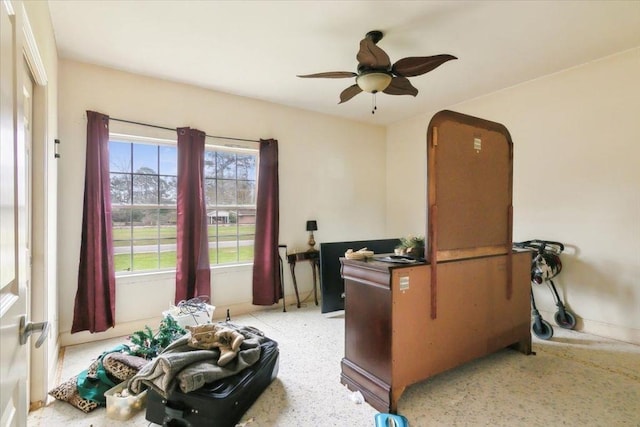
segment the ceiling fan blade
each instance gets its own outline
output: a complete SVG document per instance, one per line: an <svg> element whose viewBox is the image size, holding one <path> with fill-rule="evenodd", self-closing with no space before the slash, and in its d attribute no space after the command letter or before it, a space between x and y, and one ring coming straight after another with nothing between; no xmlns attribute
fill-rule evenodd
<svg viewBox="0 0 640 427"><path fill-rule="evenodd" d="M415 97L418 93L418 89L411 84L407 78L399 76L401 77L393 77L391 82L387 88L383 92L390 95L411 95Z"/></svg>
<svg viewBox="0 0 640 427"><path fill-rule="evenodd" d="M390 67L390 60L388 55L380 48L376 45L370 37L367 37L360 41L360 49L356 57L359 64L358 69L362 68L387 69Z"/></svg>
<svg viewBox="0 0 640 427"><path fill-rule="evenodd" d="M351 86L342 91L340 95L340 100L339 104L343 103L349 100L361 92L362 92L362 89L356 84L355 84Z"/></svg>
<svg viewBox="0 0 640 427"><path fill-rule="evenodd" d="M409 57L398 60L392 67L392 72L399 76L409 77L421 75L431 71L449 60L457 59L457 57L446 54L437 55L424 57Z"/></svg>
<svg viewBox="0 0 640 427"><path fill-rule="evenodd" d="M358 76L355 72L338 71L332 72L326 72L311 74L303 75L299 75L296 77L305 78L349 78Z"/></svg>

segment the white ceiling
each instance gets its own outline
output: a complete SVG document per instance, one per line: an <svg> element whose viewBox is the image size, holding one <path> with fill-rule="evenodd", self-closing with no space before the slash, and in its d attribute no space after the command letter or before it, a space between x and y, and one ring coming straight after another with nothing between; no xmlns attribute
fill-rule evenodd
<svg viewBox="0 0 640 427"><path fill-rule="evenodd" d="M50 0L49 4L60 57L199 86L219 91L366 122L384 125L476 97L632 48L640 46L640 1L256 1L90 1ZM300 79L295 75L329 71L356 71L359 42L367 32L374 29L383 31L385 36L378 44L394 61L407 56L426 56L445 53L459 57L424 75L409 79L420 92L417 97L377 94L377 113L371 114L372 95L363 93L344 104L338 105L340 91L354 83L354 79Z"/></svg>

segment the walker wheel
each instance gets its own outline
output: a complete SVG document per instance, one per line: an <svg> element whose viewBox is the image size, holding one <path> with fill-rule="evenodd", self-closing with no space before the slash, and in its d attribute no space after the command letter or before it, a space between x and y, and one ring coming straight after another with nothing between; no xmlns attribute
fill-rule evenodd
<svg viewBox="0 0 640 427"><path fill-rule="evenodd" d="M562 313L559 311L555 313L554 319L557 325L565 329L573 329L576 324L576 320L574 315L570 311L566 310L564 312L565 316L563 321L562 317Z"/></svg>
<svg viewBox="0 0 640 427"><path fill-rule="evenodd" d="M537 322L533 322L532 329L535 335L542 340L546 340L550 339L553 335L553 329L550 323L545 320L541 319L539 325Z"/></svg>

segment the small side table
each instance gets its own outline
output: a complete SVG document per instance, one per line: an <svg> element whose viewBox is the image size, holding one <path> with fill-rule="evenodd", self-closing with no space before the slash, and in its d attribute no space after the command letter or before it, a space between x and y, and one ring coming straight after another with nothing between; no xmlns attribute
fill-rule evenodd
<svg viewBox="0 0 640 427"><path fill-rule="evenodd" d="M313 287L315 303L318 306L317 289L317 277L319 274L319 251L312 251L298 252L287 254L287 259L291 271L293 283L297 301L297 307L301 308L300 302L296 277L295 274L295 266L297 261L307 261L311 264L313 275Z"/></svg>

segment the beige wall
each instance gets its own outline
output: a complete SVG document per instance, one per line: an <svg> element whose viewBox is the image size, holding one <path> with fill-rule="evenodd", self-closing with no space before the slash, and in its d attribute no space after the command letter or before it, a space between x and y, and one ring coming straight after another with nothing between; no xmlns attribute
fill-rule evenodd
<svg viewBox="0 0 640 427"><path fill-rule="evenodd" d="M426 128L435 111L383 128L360 124L253 100L70 61L60 61L60 136L62 140L59 180L59 226L60 328L63 344L91 339L85 334L69 335L77 278L84 168L85 109L93 109L116 117L171 126L193 126L212 134L249 138L276 138L280 141L281 241L291 248L305 248L304 221L317 218L320 228L315 237L320 242L386 237L410 234L426 234ZM640 343L640 286L637 279L640 275L640 148L639 101L640 49L635 49L448 108L505 124L511 133L515 147L514 174L514 240L541 238L563 241L568 247L563 257L565 268L556 281L564 299L579 318L579 328L589 332ZM173 300L173 274L118 278L117 297L117 321L122 326L109 334L127 333L126 328L137 328L155 316ZM251 309L251 266L214 269L211 288L218 317L230 306L232 314ZM546 318L553 322L554 304L546 287L535 288L536 298ZM307 265L298 266L303 297L311 288L310 271ZM287 295L292 298L290 274L285 274Z"/></svg>
<svg viewBox="0 0 640 427"><path fill-rule="evenodd" d="M188 126L198 128L209 134L253 139L274 138L279 141L280 212L281 242L290 248L306 249L305 220L317 219L319 229L315 234L316 242L324 242L384 237L386 209L385 175L385 129L249 99L61 59L59 72L60 100L59 104L61 149L59 181L59 224L60 328L63 344L131 332L126 328L139 328L166 309L173 300L174 274L118 278L116 320L121 327L93 337L86 333L69 335L76 289L79 249L81 233L86 123L85 110L94 110L119 118L156 124L169 127ZM214 268L212 279L212 303L217 306L216 315L221 317L229 306L232 314L251 309L251 266ZM306 296L311 288L311 269L303 262L296 269L302 296ZM289 303L294 300L290 275L285 270L285 287ZM139 132L148 132L148 128L139 128Z"/></svg>
<svg viewBox="0 0 640 427"><path fill-rule="evenodd" d="M492 94L451 106L447 109L503 123L509 130L514 142L514 240L543 239L562 241L567 247L562 257L564 268L556 281L562 297L579 318L578 328L596 334L640 344L640 204L640 47ZM429 121L434 112L389 126L387 140L388 234L425 233L426 191L424 186L413 183L406 187L408 167L416 167L414 175L425 177L425 166L415 158L425 158L426 132ZM553 324L554 303L546 286L536 286L534 290L537 302L547 320ZM394 192L401 185L406 191Z"/></svg>

